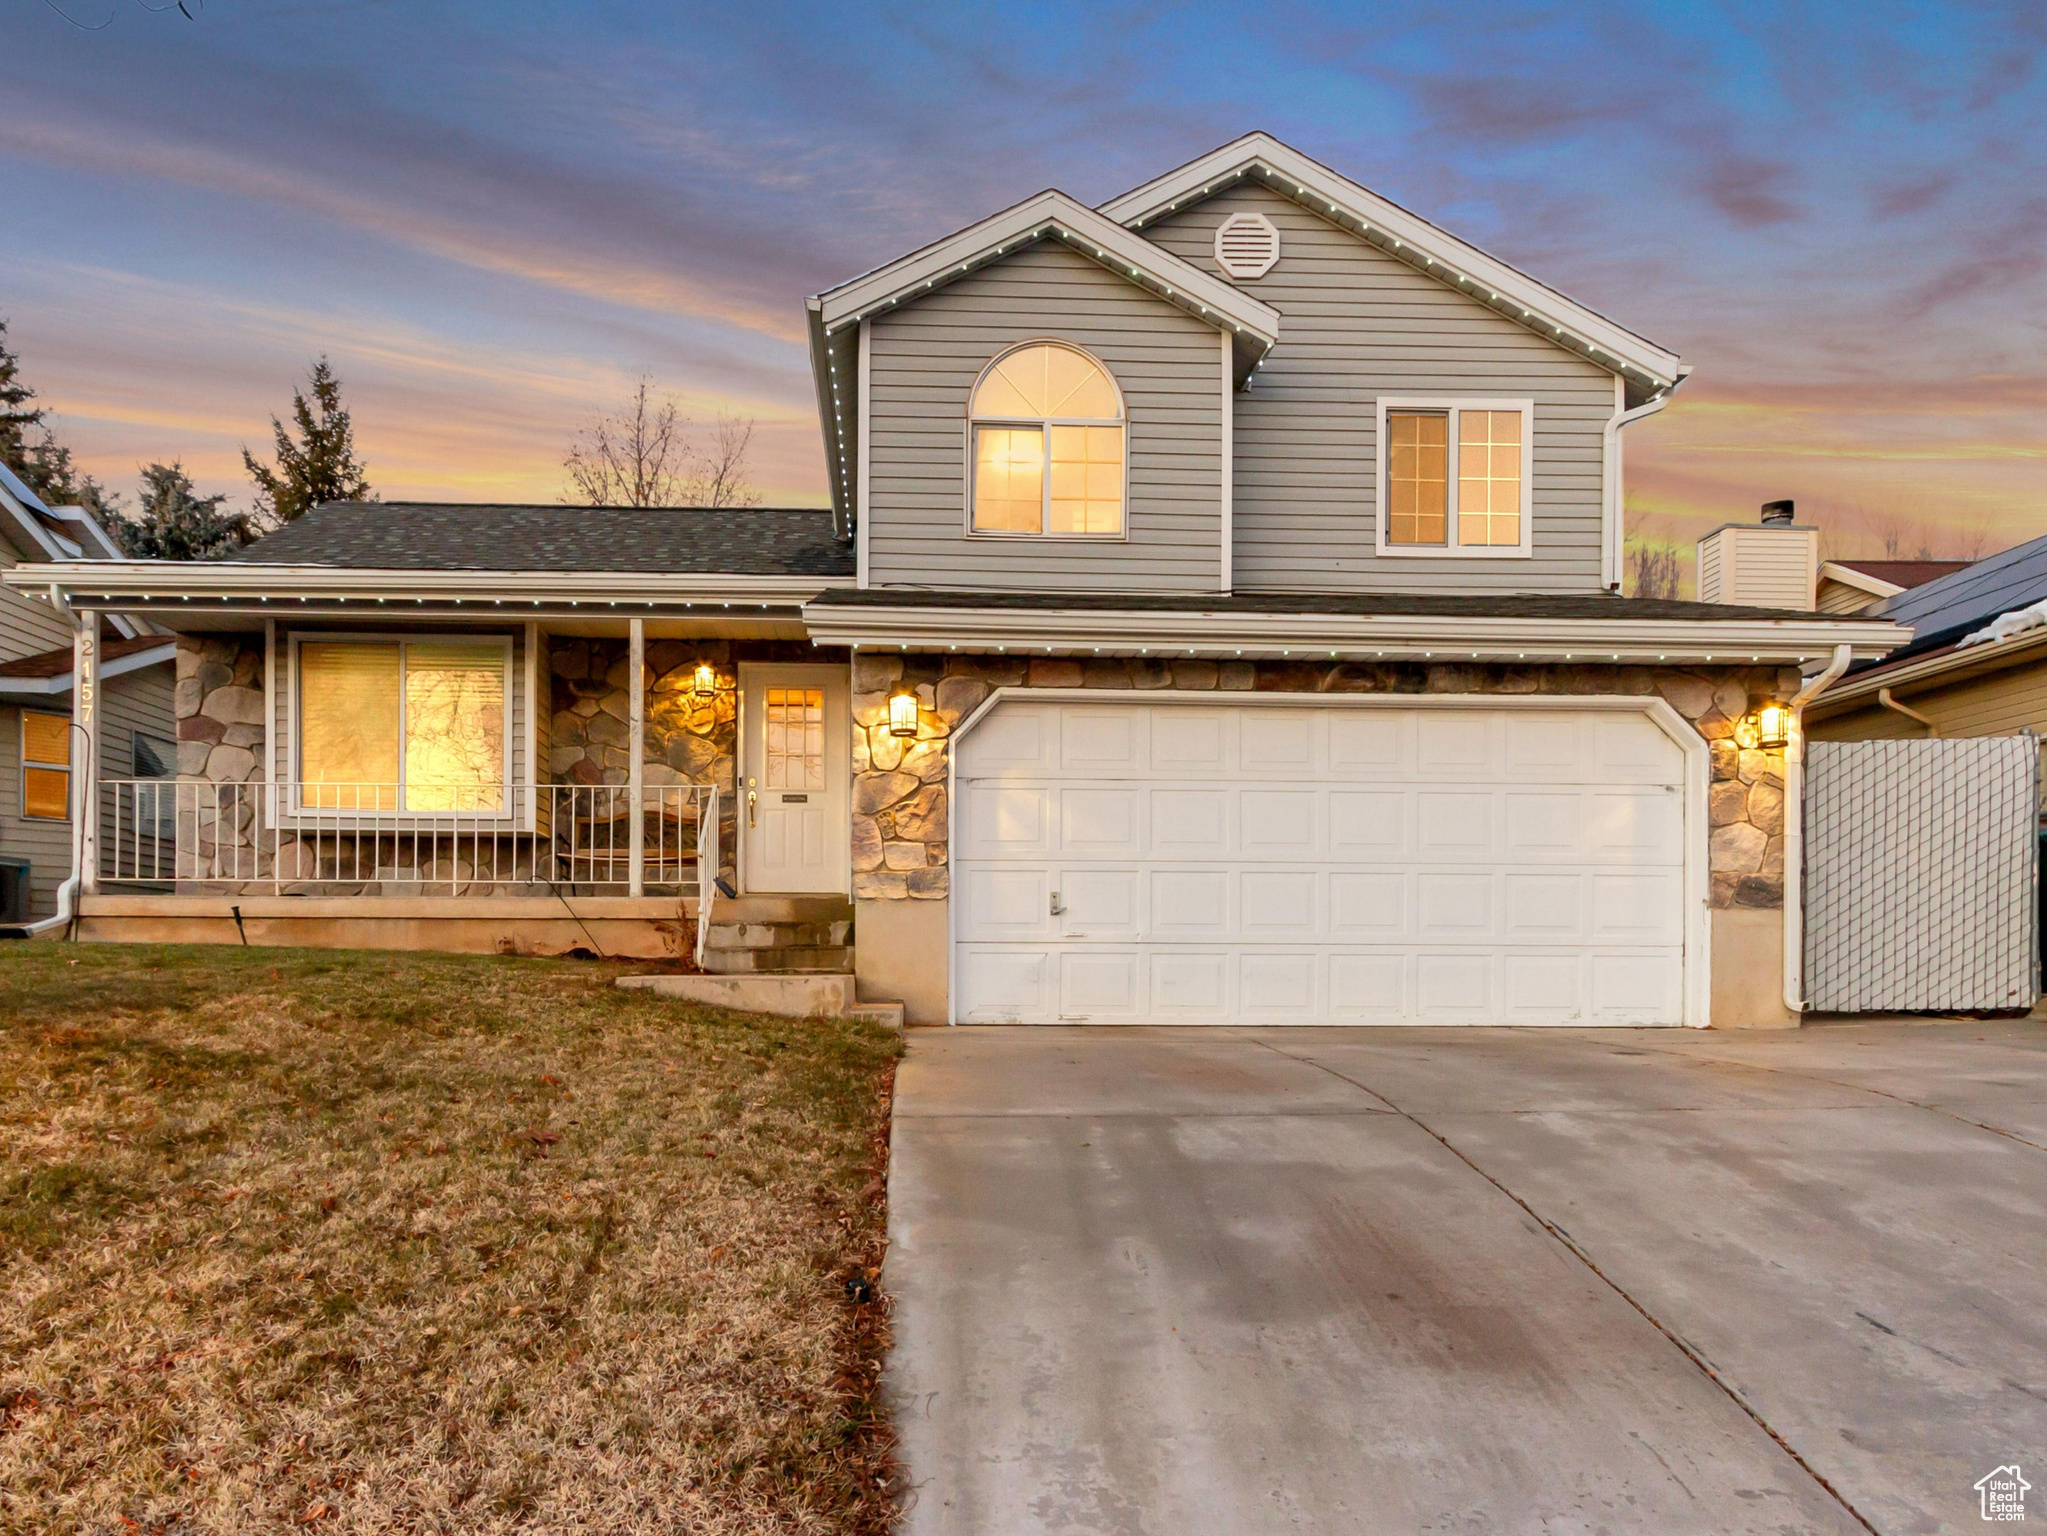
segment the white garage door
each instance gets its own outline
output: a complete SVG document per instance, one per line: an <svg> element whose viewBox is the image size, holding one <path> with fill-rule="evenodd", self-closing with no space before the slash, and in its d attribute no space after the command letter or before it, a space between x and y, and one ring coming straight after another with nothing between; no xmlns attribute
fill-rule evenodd
<svg viewBox="0 0 2047 1536"><path fill-rule="evenodd" d="M1640 711L1005 700L963 738L956 754L954 984L960 1022L1627 1024L1683 1022L1684 758L1679 747Z"/></svg>

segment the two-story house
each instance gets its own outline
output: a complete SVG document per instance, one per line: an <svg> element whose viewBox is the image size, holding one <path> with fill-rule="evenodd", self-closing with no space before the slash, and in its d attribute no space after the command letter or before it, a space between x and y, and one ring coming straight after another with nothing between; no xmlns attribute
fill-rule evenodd
<svg viewBox="0 0 2047 1536"><path fill-rule="evenodd" d="M829 513L334 504L218 565L70 564L56 587L89 631L102 613L144 614L179 632L180 785L169 813L146 786L115 786L132 830L99 830L83 906L89 934L674 954L710 935L713 970L854 971L863 997L901 999L912 1021L1784 1023L1797 996L1796 750L1801 675L1883 653L1906 636L1882 621L1621 597L1622 430L1666 403L1688 369L1672 354L1270 138L1255 133L1096 208L1048 191L809 300L810 339L833 502Z"/></svg>

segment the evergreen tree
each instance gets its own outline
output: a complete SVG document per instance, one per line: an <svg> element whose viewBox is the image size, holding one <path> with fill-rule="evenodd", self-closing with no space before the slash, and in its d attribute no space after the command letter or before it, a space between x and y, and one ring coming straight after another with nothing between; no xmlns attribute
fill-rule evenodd
<svg viewBox="0 0 2047 1536"><path fill-rule="evenodd" d="M251 541L257 531L248 515L223 511L224 493L201 497L179 461L171 464L151 463L141 471L140 508L137 517L116 516L110 529L127 554L134 558L189 561L219 559Z"/></svg>
<svg viewBox="0 0 2047 1536"><path fill-rule="evenodd" d="M0 456L47 506L82 505L103 521L116 513L116 498L74 465L69 449L59 443L47 422L45 409L31 404L36 392L21 380L19 357L6 342L7 321L0 319ZM40 429L40 436L31 440L30 429Z"/></svg>
<svg viewBox="0 0 2047 1536"><path fill-rule="evenodd" d="M324 355L316 362L310 377L311 401L305 392L294 389L293 414L298 433L297 441L279 419L272 417L277 462L274 468L258 461L245 447L244 464L257 485L257 510L281 523L292 521L320 502L374 500L364 467L355 455L350 414L341 402L340 385Z"/></svg>

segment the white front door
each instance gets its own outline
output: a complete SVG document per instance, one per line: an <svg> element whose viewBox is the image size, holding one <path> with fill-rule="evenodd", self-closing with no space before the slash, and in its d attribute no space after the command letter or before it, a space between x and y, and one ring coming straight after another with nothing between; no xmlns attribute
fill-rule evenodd
<svg viewBox="0 0 2047 1536"><path fill-rule="evenodd" d="M740 815L744 890L749 893L843 893L848 887L850 754L847 668L820 665L742 664L740 668L743 743L740 770Z"/></svg>
<svg viewBox="0 0 2047 1536"><path fill-rule="evenodd" d="M1377 701L1370 707L1251 705L1230 702L1044 701L1006 700L957 744L954 863L956 1015L960 1022L1674 1024L1684 1020L1687 767L1684 751L1644 713L1592 706L1520 709Z"/></svg>

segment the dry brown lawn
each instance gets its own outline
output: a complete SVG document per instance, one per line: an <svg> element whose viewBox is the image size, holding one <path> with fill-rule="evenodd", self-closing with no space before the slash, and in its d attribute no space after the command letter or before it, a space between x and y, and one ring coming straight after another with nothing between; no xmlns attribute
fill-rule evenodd
<svg viewBox="0 0 2047 1536"><path fill-rule="evenodd" d="M0 947L0 1530L10 1533L873 1532L886 1526L889 1434L874 1397L886 1313L847 1284L875 1272L883 1246L882 1164L897 1039L868 1025L787 1021L690 1008L612 986L625 967L595 963L381 953L12 943Z"/></svg>

